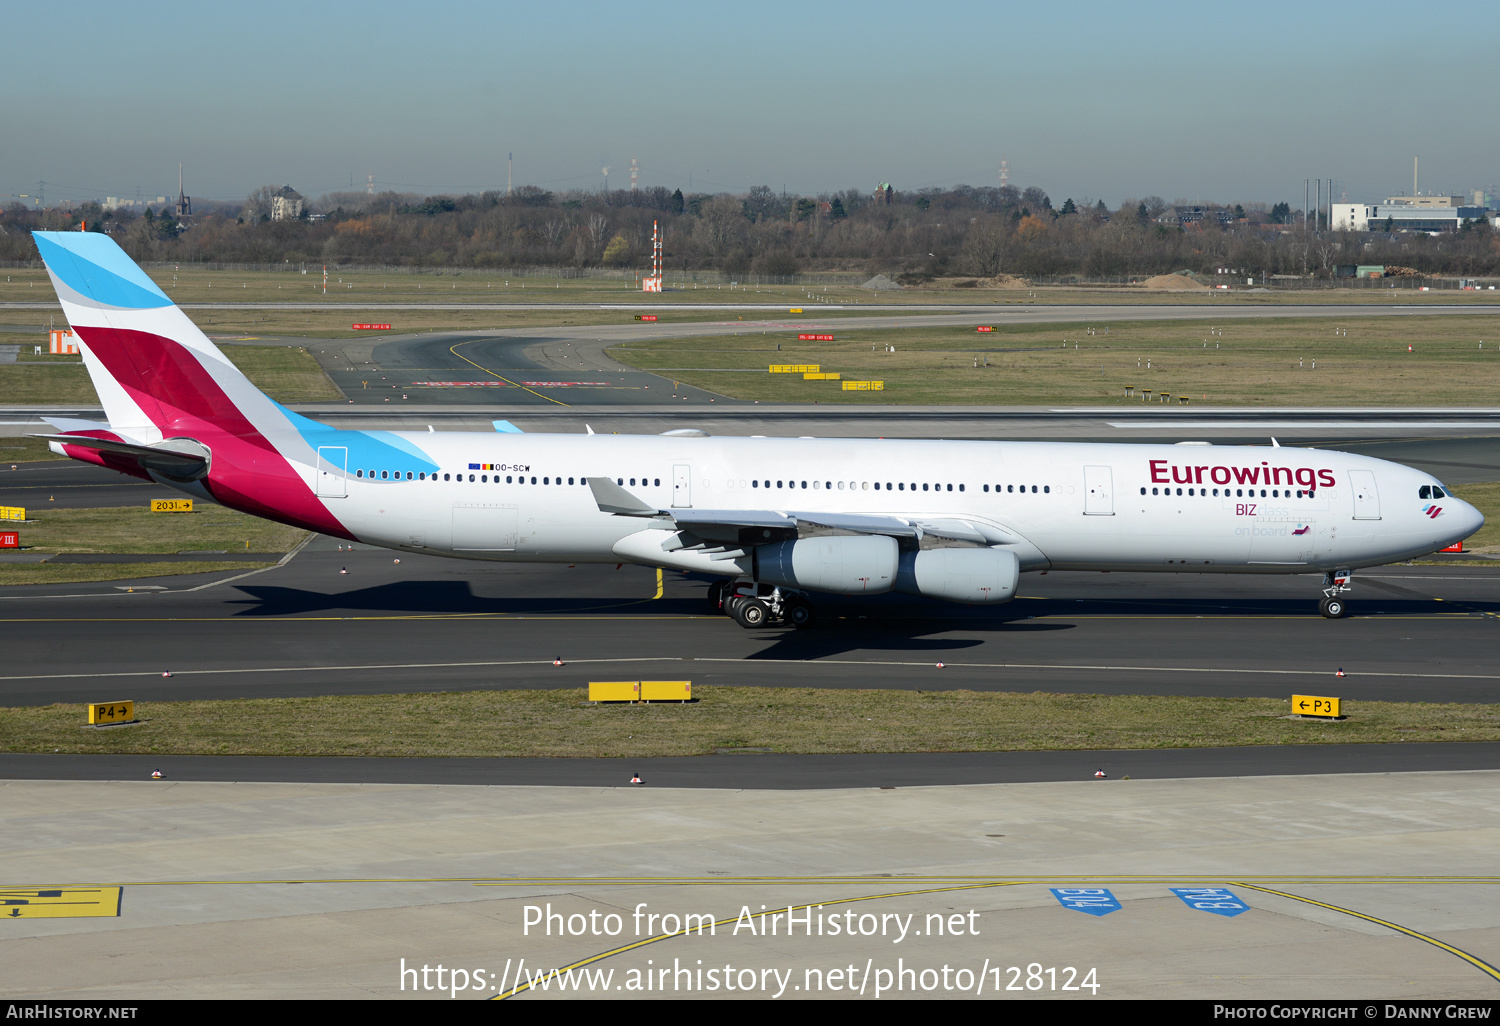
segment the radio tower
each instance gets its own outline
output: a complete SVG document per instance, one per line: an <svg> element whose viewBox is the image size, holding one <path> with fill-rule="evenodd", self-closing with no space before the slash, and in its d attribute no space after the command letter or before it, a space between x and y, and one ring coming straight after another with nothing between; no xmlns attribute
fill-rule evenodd
<svg viewBox="0 0 1500 1026"><path fill-rule="evenodd" d="M1008 160L1001 159L999 170L999 182L1002 189L1007 188L1009 180L1009 175Z"/></svg>
<svg viewBox="0 0 1500 1026"><path fill-rule="evenodd" d="M630 192L635 193L638 187L639 171L637 159L633 157L631 160L630 179Z"/></svg>
<svg viewBox="0 0 1500 1026"><path fill-rule="evenodd" d="M367 176L367 194L372 195L375 193L372 173Z"/></svg>
<svg viewBox="0 0 1500 1026"><path fill-rule="evenodd" d="M653 248L652 269L651 276L644 279L642 283L644 292L662 292L662 243L657 222L653 220L653 234L652 238Z"/></svg>

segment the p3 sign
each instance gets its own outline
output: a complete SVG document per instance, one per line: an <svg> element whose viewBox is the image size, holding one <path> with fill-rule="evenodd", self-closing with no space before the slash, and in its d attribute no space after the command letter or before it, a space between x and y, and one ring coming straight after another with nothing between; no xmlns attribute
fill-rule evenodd
<svg viewBox="0 0 1500 1026"><path fill-rule="evenodd" d="M1050 891L1063 907L1097 916L1102 916L1123 907L1107 888L1054 888Z"/></svg>
<svg viewBox="0 0 1500 1026"><path fill-rule="evenodd" d="M1172 888L1171 891L1187 904L1190 908L1232 918L1251 909L1230 891L1224 888Z"/></svg>

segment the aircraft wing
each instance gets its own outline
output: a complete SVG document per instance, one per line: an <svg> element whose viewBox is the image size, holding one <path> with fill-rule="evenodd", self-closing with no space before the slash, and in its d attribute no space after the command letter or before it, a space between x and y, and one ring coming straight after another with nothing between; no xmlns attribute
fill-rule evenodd
<svg viewBox="0 0 1500 1026"><path fill-rule="evenodd" d="M682 529L707 536L728 532L735 537L741 529L773 529L793 532L801 525L865 534L919 539L925 534L988 545L986 537L964 521L950 520L915 521L892 516L857 514L827 511L811 512L788 510L723 510L692 508L660 508L646 502L608 478L586 478L599 509L617 515L670 520Z"/></svg>

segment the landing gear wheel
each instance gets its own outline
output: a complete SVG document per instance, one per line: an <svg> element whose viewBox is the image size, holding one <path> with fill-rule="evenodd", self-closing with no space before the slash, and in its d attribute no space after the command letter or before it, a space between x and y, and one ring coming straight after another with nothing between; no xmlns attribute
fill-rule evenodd
<svg viewBox="0 0 1500 1026"><path fill-rule="evenodd" d="M724 611L724 597L728 582L721 580L716 580L710 583L707 592L707 600L710 613L719 613Z"/></svg>
<svg viewBox="0 0 1500 1026"><path fill-rule="evenodd" d="M814 619L814 610L809 604L802 602L793 602L786 613L787 622L797 628L810 627Z"/></svg>
<svg viewBox="0 0 1500 1026"><path fill-rule="evenodd" d="M1334 597L1324 597L1319 604L1319 611L1324 617L1333 619L1342 618L1347 615L1347 605L1342 598Z"/></svg>
<svg viewBox="0 0 1500 1026"><path fill-rule="evenodd" d="M761 628L768 622L770 615L769 606L764 602L755 598L744 598L735 603L731 613L735 620L743 627L749 629Z"/></svg>

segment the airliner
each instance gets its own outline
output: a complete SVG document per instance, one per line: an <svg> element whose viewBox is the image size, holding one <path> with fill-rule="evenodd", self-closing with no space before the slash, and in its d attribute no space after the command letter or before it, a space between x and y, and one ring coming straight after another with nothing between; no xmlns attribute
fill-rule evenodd
<svg viewBox="0 0 1500 1026"><path fill-rule="evenodd" d="M495 561L628 563L711 575L710 604L747 628L812 623L814 594L867 595L895 592L967 604L1004 603L1015 596L1020 573L1045 571L1323 574L1320 613L1342 618L1354 570L1416 557L1460 541L1482 527L1483 515L1426 472L1348 453L1297 447L921 440L715 437L690 427L652 435L364 431L336 429L291 411L259 391L108 236L84 232L34 232L34 237L108 420L48 419L54 433L41 434L59 454L157 483L195 498L347 541L412 552Z"/></svg>

